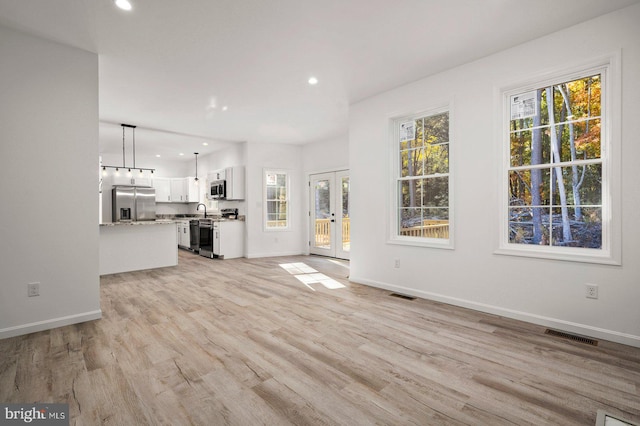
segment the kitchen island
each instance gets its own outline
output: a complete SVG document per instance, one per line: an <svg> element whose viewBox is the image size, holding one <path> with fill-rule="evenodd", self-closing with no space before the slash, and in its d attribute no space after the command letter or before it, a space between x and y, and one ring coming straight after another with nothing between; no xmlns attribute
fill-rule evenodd
<svg viewBox="0 0 640 426"><path fill-rule="evenodd" d="M154 221L122 222L100 224L99 265L99 274L103 275L163 267L176 266L178 262L178 256L176 223L172 220L158 220Z"/></svg>

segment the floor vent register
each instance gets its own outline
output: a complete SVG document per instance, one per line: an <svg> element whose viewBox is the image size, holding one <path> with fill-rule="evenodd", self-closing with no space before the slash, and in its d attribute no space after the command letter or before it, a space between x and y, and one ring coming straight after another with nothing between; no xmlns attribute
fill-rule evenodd
<svg viewBox="0 0 640 426"><path fill-rule="evenodd" d="M414 300L417 298L415 297L398 293L391 293L390 296L399 298L407 300Z"/></svg>
<svg viewBox="0 0 640 426"><path fill-rule="evenodd" d="M598 346L598 341L594 339L587 337L573 334L556 330L550 329L546 329L545 334L570 340L594 346Z"/></svg>

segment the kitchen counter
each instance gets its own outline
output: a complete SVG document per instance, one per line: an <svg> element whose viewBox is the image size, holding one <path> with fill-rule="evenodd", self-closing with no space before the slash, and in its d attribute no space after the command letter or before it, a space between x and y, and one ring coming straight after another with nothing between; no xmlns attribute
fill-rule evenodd
<svg viewBox="0 0 640 426"><path fill-rule="evenodd" d="M178 253L176 225L175 220L162 220L153 221L123 222L100 224L99 265L99 274L103 275L163 267L176 266L178 262Z"/></svg>
<svg viewBox="0 0 640 426"><path fill-rule="evenodd" d="M244 219L239 219L221 218L222 217L214 218L209 218L209 217L205 219L203 218L199 219L202 220L209 220L213 222L244 222Z"/></svg>
<svg viewBox="0 0 640 426"><path fill-rule="evenodd" d="M146 225L152 225L167 224L176 223L176 220L164 219L152 221L131 221L117 222L101 223L100 226L125 226Z"/></svg>

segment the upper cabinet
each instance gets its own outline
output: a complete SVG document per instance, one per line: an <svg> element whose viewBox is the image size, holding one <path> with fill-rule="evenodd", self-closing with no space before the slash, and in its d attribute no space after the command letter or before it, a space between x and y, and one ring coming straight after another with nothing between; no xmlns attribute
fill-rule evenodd
<svg viewBox="0 0 640 426"><path fill-rule="evenodd" d="M110 176L110 184L113 186L123 185L126 186L144 186L148 187L152 186L151 178L145 177L136 177L134 173L129 173L128 177L126 172L121 174Z"/></svg>
<svg viewBox="0 0 640 426"><path fill-rule="evenodd" d="M226 189L226 200L245 200L245 170L243 166L236 166L234 167L229 167L225 169Z"/></svg>
<svg viewBox="0 0 640 426"><path fill-rule="evenodd" d="M195 177L185 177L185 188L186 202L192 203L193 202L200 202L200 185L205 183L201 180L197 181L196 182Z"/></svg>
<svg viewBox="0 0 640 426"><path fill-rule="evenodd" d="M212 171L207 174L207 185L209 186L218 181L225 181L225 190L224 197L220 197L221 200L245 200L245 170L244 166L235 166L223 169Z"/></svg>
<svg viewBox="0 0 640 426"><path fill-rule="evenodd" d="M245 200L245 166L235 166L207 173L207 180L201 179L196 182L195 177L173 178L154 177L152 186L156 189L156 202L163 203L199 203L206 193L211 182L219 180L226 180L226 200Z"/></svg>
<svg viewBox="0 0 640 426"><path fill-rule="evenodd" d="M169 178L154 177L153 182L153 186L156 191L156 202L171 202L171 179Z"/></svg>
<svg viewBox="0 0 640 426"><path fill-rule="evenodd" d="M207 174L207 178L208 182L211 182L221 180L225 180L226 174L226 169L222 169L220 170L212 171Z"/></svg>
<svg viewBox="0 0 640 426"><path fill-rule="evenodd" d="M185 182L184 178L171 178L170 183L171 201L174 202L183 202L181 203L187 202L185 198L186 198L185 191Z"/></svg>
<svg viewBox="0 0 640 426"><path fill-rule="evenodd" d="M199 201L199 186L194 177L188 177L184 178L153 178L153 185L156 190L156 202L187 203L194 203Z"/></svg>

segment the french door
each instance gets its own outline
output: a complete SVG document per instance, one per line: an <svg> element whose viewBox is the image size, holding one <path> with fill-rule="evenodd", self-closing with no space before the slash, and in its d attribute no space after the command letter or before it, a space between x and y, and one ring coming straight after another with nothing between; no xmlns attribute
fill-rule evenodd
<svg viewBox="0 0 640 426"><path fill-rule="evenodd" d="M344 259L349 259L350 243L349 189L350 191L349 172L345 171L332 172L310 175L310 209L310 253Z"/></svg>

